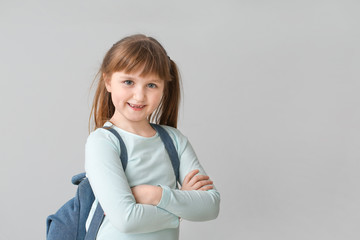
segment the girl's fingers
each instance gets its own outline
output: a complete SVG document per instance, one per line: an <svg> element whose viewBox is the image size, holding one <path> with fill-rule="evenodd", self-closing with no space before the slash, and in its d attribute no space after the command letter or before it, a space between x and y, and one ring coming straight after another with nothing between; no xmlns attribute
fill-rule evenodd
<svg viewBox="0 0 360 240"><path fill-rule="evenodd" d="M203 181L199 181L193 185L193 189L195 190L198 190L205 186L213 184L213 181L209 180L201 180Z"/></svg>
<svg viewBox="0 0 360 240"><path fill-rule="evenodd" d="M198 168L188 173L184 179L181 190L200 190L205 191L213 188L212 184L214 183L210 180L209 181L209 176L205 175L197 175L199 172Z"/></svg>
<svg viewBox="0 0 360 240"><path fill-rule="evenodd" d="M186 176L184 179L183 184L185 184L189 183L192 178L198 173L199 173L199 170L197 169L190 171Z"/></svg>
<svg viewBox="0 0 360 240"><path fill-rule="evenodd" d="M206 191L212 189L213 189L213 185L207 185L205 186L204 186L201 188L197 190Z"/></svg>
<svg viewBox="0 0 360 240"><path fill-rule="evenodd" d="M209 176L205 175L197 175L195 176L190 180L189 185L192 186L196 184L198 182L205 180L209 180Z"/></svg>

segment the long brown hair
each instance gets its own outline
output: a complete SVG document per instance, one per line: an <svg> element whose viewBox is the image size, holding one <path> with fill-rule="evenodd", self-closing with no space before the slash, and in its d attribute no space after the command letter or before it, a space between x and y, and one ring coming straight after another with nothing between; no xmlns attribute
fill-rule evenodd
<svg viewBox="0 0 360 240"><path fill-rule="evenodd" d="M164 94L158 107L149 117L149 121L158 124L171 126L177 128L177 123L179 106L181 94L180 87L180 79L178 69L174 61L172 61L160 43L156 39L140 34L126 37L116 43L109 49L104 58L99 71L96 76L92 85L98 80L97 88L94 97L89 120L89 133L91 128L91 124L92 116L95 124L93 130L104 126L102 125L111 118L115 112L115 108L112 102L111 95L106 89L104 76L111 76L113 72L122 71L129 73L138 71L142 71L141 75L144 76L151 74L157 75L161 79L165 81Z"/></svg>

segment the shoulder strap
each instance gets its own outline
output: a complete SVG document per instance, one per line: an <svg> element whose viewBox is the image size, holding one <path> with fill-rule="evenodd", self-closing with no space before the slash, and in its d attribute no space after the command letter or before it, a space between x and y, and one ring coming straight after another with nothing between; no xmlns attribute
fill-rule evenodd
<svg viewBox="0 0 360 240"><path fill-rule="evenodd" d="M153 128L157 131L161 139L162 140L169 155L173 168L176 178L177 182L181 182L179 180L179 169L180 163L179 159L178 154L174 145L173 141L170 136L164 128L159 125L155 124L151 124Z"/></svg>
<svg viewBox="0 0 360 240"><path fill-rule="evenodd" d="M120 160L121 160L124 171L126 170L128 158L127 154L127 150L125 145L122 139L119 134L115 129L111 128L103 128L109 130L111 132L118 138L120 145L121 152L120 155Z"/></svg>
<svg viewBox="0 0 360 240"><path fill-rule="evenodd" d="M90 224L87 232L86 233L84 240L95 240L98 232L105 216L104 213L104 212L100 204L101 203L98 203L95 211Z"/></svg>

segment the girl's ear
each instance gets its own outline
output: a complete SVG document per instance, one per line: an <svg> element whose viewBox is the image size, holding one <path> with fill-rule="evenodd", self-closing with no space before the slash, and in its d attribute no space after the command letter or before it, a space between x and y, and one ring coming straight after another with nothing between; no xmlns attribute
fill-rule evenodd
<svg viewBox="0 0 360 240"><path fill-rule="evenodd" d="M104 73L102 74L105 85L106 88L108 92L111 92L111 80L109 76Z"/></svg>

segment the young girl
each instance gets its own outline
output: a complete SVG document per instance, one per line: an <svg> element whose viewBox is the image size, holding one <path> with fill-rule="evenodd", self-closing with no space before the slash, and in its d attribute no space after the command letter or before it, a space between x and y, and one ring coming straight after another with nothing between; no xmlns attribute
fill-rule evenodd
<svg viewBox="0 0 360 240"><path fill-rule="evenodd" d="M97 240L123 240L132 239L174 240L179 238L179 228L180 218L192 221L204 221L217 218L219 210L220 195L213 186L211 181L200 164L188 139L176 129L180 96L180 83L176 64L170 58L160 43L153 38L142 35L134 35L125 38L114 44L105 56L99 72L99 80L92 108L91 114L95 123L95 129L90 134L87 140L85 150L85 169L96 198L87 221L88 228L98 202L100 203L105 213L105 217L97 235ZM149 122L160 124L169 134L174 143L180 160L179 175L181 189L177 189L176 178L168 155L158 134ZM120 149L119 141L114 134L102 127L113 127L119 133L127 148L128 162L125 173L119 159Z"/></svg>

